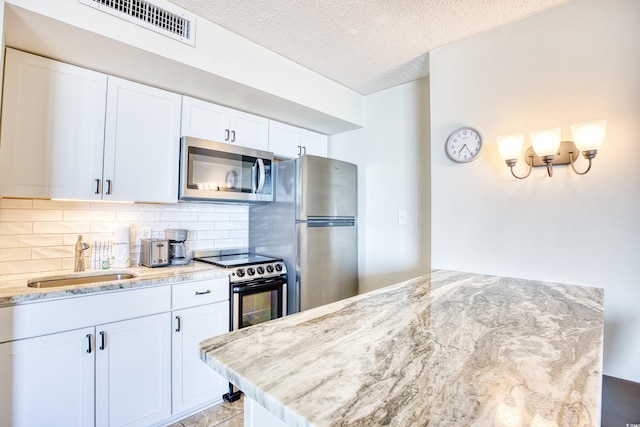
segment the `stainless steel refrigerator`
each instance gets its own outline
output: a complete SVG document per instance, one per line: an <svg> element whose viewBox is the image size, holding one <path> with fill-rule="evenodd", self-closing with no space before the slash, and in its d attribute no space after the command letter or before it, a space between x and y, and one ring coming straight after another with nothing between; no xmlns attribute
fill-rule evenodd
<svg viewBox="0 0 640 427"><path fill-rule="evenodd" d="M356 295L358 290L357 245L357 166L351 163L309 155L304 155L297 159L278 162L275 169L276 190L274 203L252 206L249 210L249 244L251 252L281 258L285 261L288 272L287 301L287 315Z"/></svg>

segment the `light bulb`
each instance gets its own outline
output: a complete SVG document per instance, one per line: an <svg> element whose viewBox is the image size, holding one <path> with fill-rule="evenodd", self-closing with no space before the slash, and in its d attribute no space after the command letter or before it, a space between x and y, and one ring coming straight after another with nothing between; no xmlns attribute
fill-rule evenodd
<svg viewBox="0 0 640 427"><path fill-rule="evenodd" d="M508 161L506 160L518 159L522 151L524 142L524 134L520 133L516 133L512 134L501 135L496 137L498 149L499 153L503 160Z"/></svg>
<svg viewBox="0 0 640 427"><path fill-rule="evenodd" d="M561 140L561 128L551 128L535 131L530 133L533 149L538 157L554 156L558 151Z"/></svg>
<svg viewBox="0 0 640 427"><path fill-rule="evenodd" d="M603 144L606 135L607 125L607 120L596 120L592 121L584 122L572 125L571 129L574 142L577 148L582 152L586 151L599 150Z"/></svg>

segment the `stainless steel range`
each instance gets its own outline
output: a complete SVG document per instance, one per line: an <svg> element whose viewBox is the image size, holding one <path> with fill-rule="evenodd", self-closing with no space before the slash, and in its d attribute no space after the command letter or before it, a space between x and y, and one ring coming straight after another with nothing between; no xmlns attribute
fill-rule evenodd
<svg viewBox="0 0 640 427"><path fill-rule="evenodd" d="M230 320L229 327L232 331L281 317L286 314L287 296L287 271L284 260L235 250L215 250L217 251L194 252L194 260L222 267L230 270ZM229 393L223 396L225 400L230 401L238 400L241 394L230 385Z"/></svg>

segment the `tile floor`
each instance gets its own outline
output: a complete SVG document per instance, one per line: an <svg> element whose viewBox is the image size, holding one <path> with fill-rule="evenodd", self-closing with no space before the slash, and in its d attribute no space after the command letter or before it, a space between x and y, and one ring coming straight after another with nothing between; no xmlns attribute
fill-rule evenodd
<svg viewBox="0 0 640 427"><path fill-rule="evenodd" d="M243 427L244 423L243 410L243 397L237 401L232 403L224 402L216 405L170 425L167 427Z"/></svg>

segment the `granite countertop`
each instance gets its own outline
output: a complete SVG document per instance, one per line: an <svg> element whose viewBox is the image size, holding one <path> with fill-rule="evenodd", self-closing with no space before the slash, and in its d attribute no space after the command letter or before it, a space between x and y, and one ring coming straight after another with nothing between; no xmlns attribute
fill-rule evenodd
<svg viewBox="0 0 640 427"><path fill-rule="evenodd" d="M201 344L201 356L208 365L239 387L245 394L291 426L429 426L518 426L522 425L599 426L603 333L603 289L449 271L436 271L428 275L314 309L205 340Z"/></svg>
<svg viewBox="0 0 640 427"><path fill-rule="evenodd" d="M115 273L121 272L132 273L137 277L117 281L101 282L50 288L32 288L27 286L28 280L36 278L53 278L72 273L71 271L47 275L39 273L0 276L0 306L39 301L102 292L106 292L150 286L169 284L182 281L199 280L211 278L224 277L228 275L228 270L204 263L193 262L184 266L173 266L150 268L141 266L137 266L124 269L92 270L74 274L89 275L102 272Z"/></svg>

